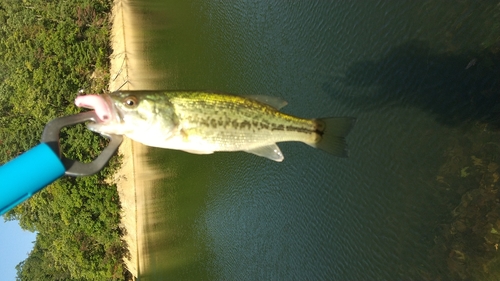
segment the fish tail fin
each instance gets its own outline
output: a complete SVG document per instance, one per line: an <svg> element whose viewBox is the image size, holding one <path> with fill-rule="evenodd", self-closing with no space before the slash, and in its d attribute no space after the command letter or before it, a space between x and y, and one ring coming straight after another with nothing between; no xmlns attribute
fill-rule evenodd
<svg viewBox="0 0 500 281"><path fill-rule="evenodd" d="M348 117L333 117L335 118L330 118L314 119L317 123L317 133L319 137L317 142L309 144L314 147L325 151L336 156L341 157L348 157L347 144L345 138L351 130L356 122L356 118Z"/></svg>

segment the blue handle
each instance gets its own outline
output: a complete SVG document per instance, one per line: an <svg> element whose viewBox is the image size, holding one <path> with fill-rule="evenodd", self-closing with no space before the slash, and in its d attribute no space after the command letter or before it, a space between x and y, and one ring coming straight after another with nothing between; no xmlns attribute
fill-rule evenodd
<svg viewBox="0 0 500 281"><path fill-rule="evenodd" d="M58 155L45 143L40 144L0 167L0 215L2 215L17 205L31 197L42 188L51 183L65 174L65 169Z"/></svg>

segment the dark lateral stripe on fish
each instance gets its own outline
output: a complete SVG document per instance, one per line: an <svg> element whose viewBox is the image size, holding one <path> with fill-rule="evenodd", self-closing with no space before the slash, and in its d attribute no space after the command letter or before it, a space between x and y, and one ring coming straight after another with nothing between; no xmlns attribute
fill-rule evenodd
<svg viewBox="0 0 500 281"><path fill-rule="evenodd" d="M219 126L224 128L231 127L235 129L243 129L247 128L249 130L253 129L260 130L283 131L305 133L317 133L322 135L322 132L318 130L313 130L305 128L292 125L287 125L272 123L266 120L251 120L253 121L245 120L240 122L235 119L230 119L228 118L225 120L220 117L218 119L208 116L204 118L200 116L187 116L186 119L191 123L197 123L201 125L206 127L210 127L215 129L219 127Z"/></svg>

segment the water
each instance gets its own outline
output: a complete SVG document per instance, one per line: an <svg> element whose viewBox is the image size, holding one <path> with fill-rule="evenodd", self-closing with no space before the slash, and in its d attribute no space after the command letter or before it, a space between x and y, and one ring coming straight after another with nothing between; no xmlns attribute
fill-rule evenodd
<svg viewBox="0 0 500 281"><path fill-rule="evenodd" d="M262 94L278 96L290 102L282 111L302 117L355 116L359 120L348 138L350 157L342 160L299 143L280 143L286 161L279 163L244 153L218 153L202 156L176 151L149 149L148 160L163 178L155 181L152 189L146 191L145 240L141 280L419 280L462 278L455 266L466 268L456 254L468 253L448 229L455 217L452 212L460 203L463 194L485 184L475 178L491 178L492 186L498 188L493 164L498 157L498 131L493 125L499 109L499 7L492 3L433 1L394 1L366 2L306 1L276 3L267 1L136 1L127 1L135 27L130 57L136 64L129 82L139 89L183 89L212 90L241 94ZM478 239L476 252L495 245ZM484 165L470 164L473 155L483 158ZM469 277L483 276L487 273L468 271Z"/></svg>

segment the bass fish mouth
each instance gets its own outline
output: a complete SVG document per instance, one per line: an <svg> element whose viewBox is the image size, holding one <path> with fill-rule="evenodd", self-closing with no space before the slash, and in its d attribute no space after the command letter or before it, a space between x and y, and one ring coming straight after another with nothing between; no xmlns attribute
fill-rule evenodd
<svg viewBox="0 0 500 281"><path fill-rule="evenodd" d="M76 106L94 110L99 119L97 123L103 124L111 122L114 120L119 120L121 119L111 99L108 95L105 94L101 95L82 95L78 96L75 100L75 104Z"/></svg>

